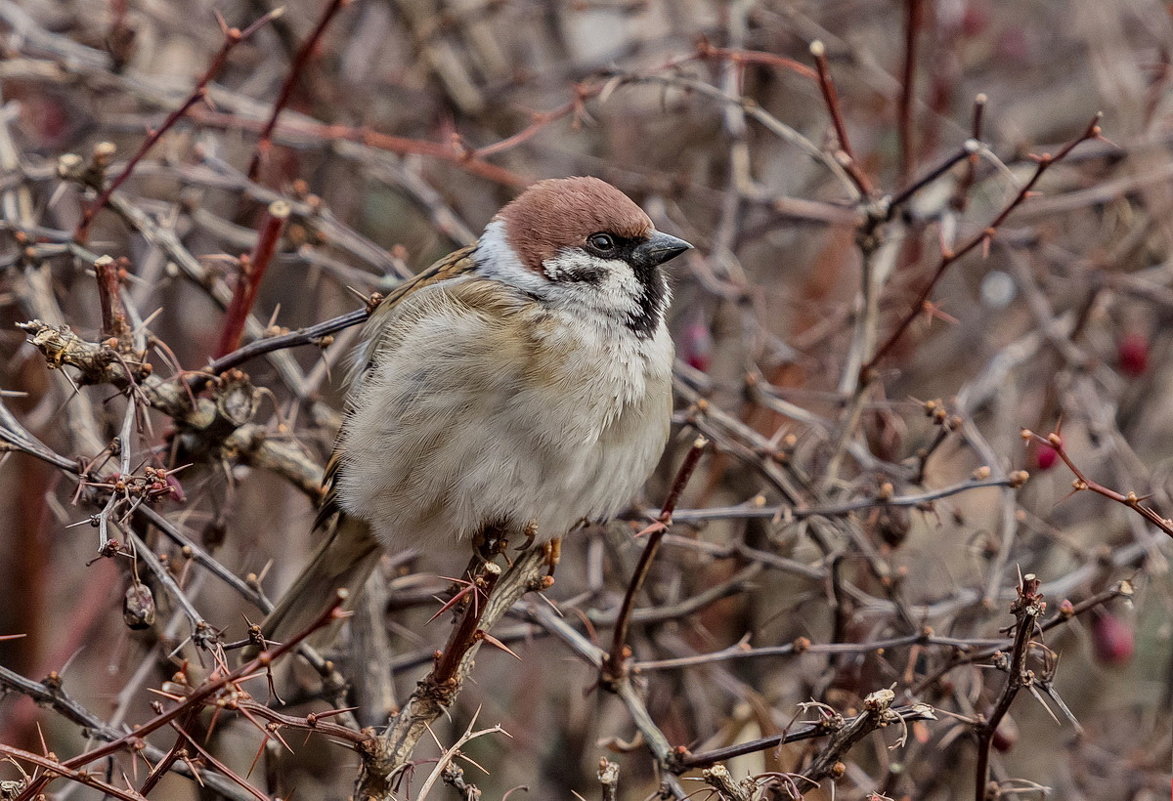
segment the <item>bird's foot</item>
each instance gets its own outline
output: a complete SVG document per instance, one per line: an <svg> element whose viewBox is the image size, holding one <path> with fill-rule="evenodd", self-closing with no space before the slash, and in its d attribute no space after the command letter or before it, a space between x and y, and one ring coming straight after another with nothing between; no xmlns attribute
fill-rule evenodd
<svg viewBox="0 0 1173 801"><path fill-rule="evenodd" d="M522 531L525 540L518 548L519 551L525 551L532 547L538 532L538 528L537 521L530 520L525 526Z"/></svg>
<svg viewBox="0 0 1173 801"><path fill-rule="evenodd" d="M562 542L562 538L556 538L549 541L542 546L547 568L547 575L552 577L561 558Z"/></svg>

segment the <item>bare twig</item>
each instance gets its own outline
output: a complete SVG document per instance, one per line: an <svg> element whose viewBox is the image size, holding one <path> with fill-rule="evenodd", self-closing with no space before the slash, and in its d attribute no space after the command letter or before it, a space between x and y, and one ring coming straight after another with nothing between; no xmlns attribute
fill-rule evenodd
<svg viewBox="0 0 1173 801"><path fill-rule="evenodd" d="M237 348L265 272L277 249L290 212L290 206L283 201L275 201L267 208L256 245L250 257L240 259L240 270L226 315L215 354L218 359Z"/></svg>
<svg viewBox="0 0 1173 801"><path fill-rule="evenodd" d="M899 180L901 184L907 183L915 167L916 143L914 137L913 103L915 96L915 84L917 61L917 47L918 35L923 22L923 0L905 0L904 9L905 43L899 102L897 131L900 138L900 153Z"/></svg>
<svg viewBox="0 0 1173 801"><path fill-rule="evenodd" d="M852 718L825 719L817 722L790 726L786 732L706 752L682 755L679 759L680 770L690 770L711 765L743 755L774 748L782 744L806 740L838 732L836 751L824 750L824 754L840 753L842 748L848 747L864 735L878 727L890 725L898 721L936 720L932 708L924 704L896 707L877 701L872 708ZM828 766L819 765L820 772Z"/></svg>
<svg viewBox="0 0 1173 801"><path fill-rule="evenodd" d="M1050 166L1061 161L1080 143L1099 138L1101 134L1098 113L1080 136L1070 141L1055 154L1044 153L1037 157L1035 170L1028 180L985 228L958 248L945 251L929 280L921 288L909 311L901 319L893 331L861 368L862 384L870 384L876 367L892 350L914 320L920 317L925 310L925 303L935 287L950 266L975 249L989 243L996 235L998 230L1015 209L1019 207L1030 195L1033 188Z"/></svg>
<svg viewBox="0 0 1173 801"><path fill-rule="evenodd" d="M217 375L266 353L307 344L320 344L330 335L344 329L364 322L369 316L369 310L364 308L288 333L256 340L214 360L207 366L207 372Z"/></svg>
<svg viewBox="0 0 1173 801"><path fill-rule="evenodd" d="M150 720L137 726L134 731L99 747L62 762L62 766L68 770L76 770L125 749L134 749L149 734L210 700L232 684L269 666L275 660L287 653L316 631L345 615L341 608L346 594L340 590L340 597L305 630L281 644L261 652L255 659L221 675L213 674L179 703L171 709L158 714ZM51 780L53 776L45 776L33 781L16 797L16 801L33 801Z"/></svg>
<svg viewBox="0 0 1173 801"><path fill-rule="evenodd" d="M350 0L329 0L311 33L297 50L275 102L270 116L259 136L247 173L249 180L257 180L262 162L266 159L272 144L272 133L282 110L286 105L309 60L330 22L341 8L349 4Z"/></svg>
<svg viewBox="0 0 1173 801"><path fill-rule="evenodd" d="M0 743L0 755L4 756L6 761L11 760L33 765L50 775L61 777L98 790L108 796L126 801L146 801L146 797L129 787L121 788L104 781L89 771L71 768L58 761L52 753L41 755ZM20 794L9 797L24 798L28 791L24 789ZM27 782L28 787L36 783L35 779Z"/></svg>
<svg viewBox="0 0 1173 801"><path fill-rule="evenodd" d="M75 238L82 243L86 240L89 228L96 214L107 205L111 197L132 175L136 166L162 137L199 102L207 96L208 85L226 64L229 55L236 46L249 38L258 30L283 13L283 9L277 9L264 15L242 30L227 26L221 19L221 27L224 38L221 47L190 93L180 106L171 112L161 125L151 132L123 169L98 195L85 211L75 233Z"/></svg>
<svg viewBox="0 0 1173 801"><path fill-rule="evenodd" d="M656 522L643 531L648 538L635 571L629 583L615 626L611 650L602 667L601 675L604 686L612 684L624 675L626 662L629 656L627 652L627 640L631 617L637 596L647 576L664 535L672 523L672 515L679 498L692 475L708 442L702 435L696 438L678 471Z"/></svg>
<svg viewBox="0 0 1173 801"><path fill-rule="evenodd" d="M837 91L830 73L825 44L815 39L810 46L810 52L815 61L819 87L836 133L838 149L841 164L854 183L862 200L866 200L872 197L874 189L870 180L860 167L852 149L843 118Z"/></svg>
<svg viewBox="0 0 1173 801"><path fill-rule="evenodd" d="M1169 536L1173 538L1173 519L1163 517L1160 513L1144 503L1148 496L1139 496L1134 492L1122 493L1091 479L1075 464L1066 448L1062 436L1057 432L1053 432L1044 437L1024 428L1021 433L1023 439L1036 442L1052 448L1059 457L1075 476L1072 486L1074 492L1090 491L1123 505L1131 509Z"/></svg>
<svg viewBox="0 0 1173 801"><path fill-rule="evenodd" d="M367 743L362 750L363 765L358 781L359 797L390 800L394 782L409 761L419 740L431 724L454 700L473 667L473 660L487 631L527 592L547 586L544 577L546 558L540 548L526 550L505 572L489 570L486 575L500 574L488 587L489 595L470 602L432 671L417 686L385 733ZM487 562L485 568L497 566ZM487 591L484 587L473 592Z"/></svg>
<svg viewBox="0 0 1173 801"><path fill-rule="evenodd" d="M1027 574L1021 578L1018 590L1018 597L1011 609L1016 619L1013 643L1008 656L1003 655L1001 661L995 653L995 665L1001 663L1007 674L1006 681L991 711L976 728L978 742L977 759L975 770L975 801L985 801L989 798L987 786L991 745L994 735L1020 689L1032 685L1034 673L1027 669L1027 659L1038 622L1046 607L1042 594L1038 592L1041 582L1034 574Z"/></svg>
<svg viewBox="0 0 1173 801"><path fill-rule="evenodd" d="M125 350L130 348L130 328L121 294L121 275L125 270L124 264L108 256L104 256L95 260L94 265L98 286L102 319L102 331L104 335L117 339L120 347Z"/></svg>

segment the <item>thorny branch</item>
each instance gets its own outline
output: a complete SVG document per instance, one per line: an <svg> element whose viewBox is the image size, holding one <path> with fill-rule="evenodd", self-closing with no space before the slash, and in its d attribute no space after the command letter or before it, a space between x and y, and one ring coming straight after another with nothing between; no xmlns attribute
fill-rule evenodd
<svg viewBox="0 0 1173 801"><path fill-rule="evenodd" d="M356 796L366 799L390 799L396 782L407 766L418 742L430 725L452 704L472 670L475 656L490 629L527 592L543 589L549 585L544 575L546 557L539 548L529 548L504 572L494 563L486 561L480 574L473 577L474 587L458 624L454 629L443 651L437 654L433 670L424 677L391 722L386 732L368 741L362 749L363 765L356 784Z"/></svg>
<svg viewBox="0 0 1173 801"><path fill-rule="evenodd" d="M126 749L135 750L151 732L169 724L210 701L227 688L269 666L276 660L293 649L313 632L346 615L341 610L344 595L305 630L282 644L261 652L257 657L231 671L212 674L171 709L159 712L155 717L135 727L133 731L96 748L61 762L63 771L78 771L85 766ZM34 778L14 797L16 801L33 801L55 777L53 771L39 778Z"/></svg>
<svg viewBox="0 0 1173 801"><path fill-rule="evenodd" d="M991 711L983 717L976 729L978 743L975 773L975 801L985 801L990 797L988 787L989 761L993 737L1019 691L1035 681L1035 674L1027 666L1032 640L1036 632L1038 621L1047 607L1039 590L1041 582L1034 574L1026 574L1021 578L1018 590L1019 596L1011 608L1015 618L1014 638L1008 655L1002 652L994 654L994 665L1006 671L1006 681Z"/></svg>
<svg viewBox="0 0 1173 801"><path fill-rule="evenodd" d="M611 650L602 668L602 680L605 687L622 680L625 672L625 663L629 657L627 637L635 601L647 577L664 536L670 528L675 507L709 442L701 435L693 443L678 471L660 513L655 522L641 532L647 539L637 567L628 585L615 627Z"/></svg>
<svg viewBox="0 0 1173 801"><path fill-rule="evenodd" d="M0 664L0 683L106 743L105 775L26 746L37 711L1 697L0 746L44 786L53 775L119 798L153 797L165 772L191 777L233 801L283 796L283 776L263 792L232 771L215 721L223 714L253 727L263 751L293 731L321 734L361 755L364 788L381 798L423 766L430 799L442 780L467 800L483 796L456 763L478 644L531 648L520 665L480 667L478 691L501 700L520 682L539 704L559 704L542 638L558 640L618 697L582 717L567 703L539 730L510 708L518 750L557 738L587 744L635 727L622 775L634 793L657 773L667 796L688 796L678 772L703 768L709 790L742 800L797 796L828 776L856 795L927 797L977 748L976 797L1010 791L989 752L1019 690L1050 695L1054 661L1038 637L1081 619L1099 661L1132 653L1128 634L1164 595L1146 579L1164 569L1169 498L1161 464L1169 291L1166 137L1155 124L1101 144L1097 117L1081 136L1030 162L1017 142L996 141L1016 94L985 73L969 120L950 120L970 81L948 55L985 40L977 27L907 0L904 20L884 29L904 52L869 53L836 16L739 1L699 27L686 11L652 41L633 35L598 73L593 62L528 63L529 56L573 45L581 13L623 24L656 4L571 4L551 10L531 47L510 49L510 38L535 32L510 3L474 4L430 16L415 4L326 4L299 47L268 48L267 13L248 29L197 42L156 15L134 45L138 9L114 2L108 37L0 0L5 56L0 66L0 299L54 371L46 378L14 336L0 397L0 448L10 469L0 490L18 501L0 591L28 638L0 637L0 659L27 643L40 683ZM521 577L484 568L438 657L416 626L437 585L404 553L383 565L389 585L364 622L414 642L384 659L385 682L429 670L383 737L341 724L349 710L293 710L332 695L360 669L345 650L314 662L338 682L290 695L276 675L268 705L233 682L193 703L198 689L229 674L216 641L236 622L206 590L207 573L250 608L269 609L263 585L287 565L295 507L320 498L321 461L339 422L325 387L368 309L346 312L350 286L371 306L442 243L464 243L530 175L599 173L633 195L660 226L700 245L676 273L677 426L712 443L684 509L661 510L637 559L627 536L575 531L557 595L512 603L544 577L535 563ZM97 525L106 570L126 564L128 586L160 594L160 615L132 638L96 636L103 614L61 620L42 568L84 577L64 547L32 548L77 522ZM1135 736L1141 722L1087 702L1077 743L1031 743L1055 762L1086 760L1118 791L1122 764L1150 783L1161 737ZM1158 109L1167 69L1126 80L1140 59L1105 48L1106 36L1086 40L1102 85L1146 87L1147 98L1122 97L1122 108ZM95 689L68 660L111 660L107 639L141 661L103 717L74 700ZM535 756L533 778L618 797L617 763L562 758L555 770ZM1052 502L1051 454L1086 488L1136 513L1085 519ZM860 767L860 738L877 728L930 721L887 773ZM1068 566L1030 592L1074 599L1023 625L1022 591L1006 575L1015 562ZM180 88L150 71L155 34L200 55ZM185 711L141 736L121 723L146 687ZM990 660L1007 676L976 716L964 677ZM1029 438L1030 484L1014 436L1021 422L1060 416L1072 432ZM314 87L347 86L328 105L316 90L311 113L289 102L313 59ZM958 311L955 333L907 340L918 316ZM957 289L944 280L961 258L981 246L990 257ZM1061 116L1039 111L1047 129L1010 114L1023 142L1039 141ZM767 736L738 742L736 709L749 706ZM773 773L777 744L810 741L800 762ZM722 761L760 752L763 774L736 777ZM825 143L803 127L816 98L830 121ZM994 609L1017 597L1011 637L998 632ZM782 711L809 697L818 717L795 724ZM430 729L443 763L431 766L416 752ZM250 213L275 203L290 210L250 228ZM482 779L486 797L506 796L499 770ZM386 61L380 45L404 34L411 46ZM274 308L253 311L262 269ZM326 28L345 28L346 50L331 51ZM188 715L214 707L206 738ZM839 292L858 271L862 282L852 305ZM327 778L338 788L355 778L342 764ZM1045 172L1052 198L1031 202ZM1115 130L1127 119L1102 97ZM1026 172L1004 203L1006 176ZM247 465L285 478L266 485ZM894 698L868 682L888 675ZM1125 760L1116 742L1142 742ZM122 165L111 142L129 141ZM656 602L634 608L644 588Z"/></svg>
<svg viewBox="0 0 1173 801"><path fill-rule="evenodd" d="M198 103L207 99L208 85L226 65L229 55L236 46L247 40L265 25L282 14L284 9L277 9L262 16L243 30L230 27L220 20L224 41L219 50L188 96L179 107L172 111L160 126L151 132L123 169L108 185L101 187L98 195L85 211L74 235L77 241L85 243L92 220L109 202L114 193L130 178L138 164L161 138Z"/></svg>

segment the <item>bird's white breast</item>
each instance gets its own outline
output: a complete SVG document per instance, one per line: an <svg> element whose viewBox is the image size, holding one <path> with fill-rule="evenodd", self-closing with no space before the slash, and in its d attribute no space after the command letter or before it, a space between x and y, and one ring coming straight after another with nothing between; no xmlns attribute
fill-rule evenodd
<svg viewBox="0 0 1173 801"><path fill-rule="evenodd" d="M355 385L340 445L344 454L338 482L339 501L348 512L368 520L384 544L393 547L456 547L487 525L506 525L519 533L528 523L536 523L539 542L563 535L580 520L612 517L630 500L656 464L667 438L671 403L672 345L663 324L648 338L635 338L606 316L538 303L499 281L472 276L423 287L403 299L388 319L371 367Z"/></svg>

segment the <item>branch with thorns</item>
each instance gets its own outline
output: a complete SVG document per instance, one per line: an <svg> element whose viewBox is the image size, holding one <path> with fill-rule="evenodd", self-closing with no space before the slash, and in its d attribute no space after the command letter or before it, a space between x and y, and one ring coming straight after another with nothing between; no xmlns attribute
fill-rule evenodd
<svg viewBox="0 0 1173 801"><path fill-rule="evenodd" d="M909 311L899 321L887 338L860 369L860 385L867 386L874 378L877 365L888 355L905 334L909 327L927 308L928 299L933 290L950 267L970 252L978 248L988 249L999 229L1011 214L1032 195L1034 187L1050 167L1066 158L1078 145L1086 141L1103 139L1100 123L1102 115L1097 113L1081 135L1068 142L1056 154L1044 153L1033 158L1036 164L1034 171L1025 183L982 231L968 240L960 248L944 250L933 273L918 293Z"/></svg>
<svg viewBox="0 0 1173 801"><path fill-rule="evenodd" d="M995 733L1014 700L1019 690L1033 683L1035 679L1034 673L1027 668L1027 660L1032 640L1037 630L1039 619L1047 607L1039 590L1041 582L1035 575L1027 573L1020 578L1017 598L1010 609L1015 616L1014 635L1009 655L999 651L994 655L995 665L1001 665L1007 674L1006 681L990 713L982 719L976 727L978 746L975 773L975 801L985 801L991 796L988 785L990 752ZM995 788L995 797L999 794Z"/></svg>
<svg viewBox="0 0 1173 801"><path fill-rule="evenodd" d="M149 134L138 150L130 159L120 173L101 190L96 199L87 207L75 232L75 239L80 242L86 242L89 229L95 217L109 202L114 193L130 178L139 163L159 140L198 103L207 97L208 85L224 67L231 52L237 45L248 39L261 28L284 13L283 7L266 13L243 30L228 26L218 11L216 14L224 39L220 49L187 97L179 107L172 111L160 126Z"/></svg>
<svg viewBox="0 0 1173 801"><path fill-rule="evenodd" d="M266 675L272 664L318 630L349 615L342 608L346 592L340 591L338 599L303 631L281 644L261 652L257 657L230 671L221 659L221 665L206 680L183 695L166 695L177 703L172 708L158 711L155 717L137 726L131 731L98 747L61 762L60 769L31 776L18 794L14 795L14 801L34 801L54 779L60 777L73 778L73 773L94 762L124 751L137 753L143 750L144 737L206 705L214 704L232 705L234 697L248 696L239 687L240 682Z"/></svg>
<svg viewBox="0 0 1173 801"><path fill-rule="evenodd" d="M1022 429L1021 434L1023 440L1047 446L1062 460L1075 477L1072 483L1072 494L1084 491L1091 491L1131 509L1169 536L1173 538L1173 519L1164 517L1154 509L1144 503L1151 495L1138 496L1133 490L1123 494L1090 478L1076 465L1066 447L1062 436L1057 430L1044 437L1028 429Z"/></svg>

